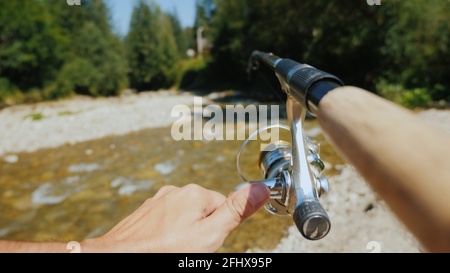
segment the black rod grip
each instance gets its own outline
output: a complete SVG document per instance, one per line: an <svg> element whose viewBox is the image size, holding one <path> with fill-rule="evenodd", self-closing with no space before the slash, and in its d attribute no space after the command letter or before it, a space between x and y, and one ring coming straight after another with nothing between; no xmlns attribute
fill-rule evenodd
<svg viewBox="0 0 450 273"><path fill-rule="evenodd" d="M283 59L276 63L276 68L275 70L278 76L282 78L289 86L289 92L294 98L311 112L315 112L313 108L317 108L319 102L324 95L335 88L344 85L342 81L337 77L329 73L325 72L307 64L299 63L290 59ZM309 107L311 102L314 107Z"/></svg>
<svg viewBox="0 0 450 273"><path fill-rule="evenodd" d="M331 223L328 215L319 202L315 200L306 200L296 208L293 215L293 219L297 227L300 232L306 239L313 240L317 240L321 239L327 235L331 227Z"/></svg>

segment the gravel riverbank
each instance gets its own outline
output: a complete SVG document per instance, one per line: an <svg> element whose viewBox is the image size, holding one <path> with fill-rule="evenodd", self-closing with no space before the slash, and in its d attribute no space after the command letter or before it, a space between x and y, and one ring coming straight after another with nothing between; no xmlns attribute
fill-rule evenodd
<svg viewBox="0 0 450 273"><path fill-rule="evenodd" d="M159 91L128 95L115 98L93 98L78 97L67 100L9 107L0 111L0 159L10 163L20 160L15 154L21 152L31 152L41 148L47 148L100 138L111 134L120 135L144 129L169 126L177 119L171 116L171 109L177 104L193 105L193 94L188 92L182 93L174 91ZM369 252L373 251L390 252L421 252L420 246L390 212L383 202L377 198L368 186L352 167L343 165L341 174L330 178L331 192L321 200L332 220L332 229L327 237L318 241L308 241L303 238L294 226L290 227L284 239L272 250L251 249L247 252ZM450 111L432 109L418 113L420 118L450 133Z"/></svg>
<svg viewBox="0 0 450 273"><path fill-rule="evenodd" d="M52 102L46 102L29 105L19 105L3 109L0 113L0 156L24 151L31 152L41 148L49 148L67 144L72 144L95 139L110 135L120 135L148 128L162 127L170 125L175 119L171 117L171 110L176 104L192 105L193 101L192 94L172 91L162 91L160 92L146 92L110 98L102 98L76 97L71 99Z"/></svg>

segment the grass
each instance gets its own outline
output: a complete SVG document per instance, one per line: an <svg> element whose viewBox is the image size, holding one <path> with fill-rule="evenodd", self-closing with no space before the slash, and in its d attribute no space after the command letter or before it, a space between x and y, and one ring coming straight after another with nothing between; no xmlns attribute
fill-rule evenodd
<svg viewBox="0 0 450 273"><path fill-rule="evenodd" d="M30 114L26 116L25 115L25 120L26 118L30 118L34 121L41 120L45 118L45 116L43 114L39 113L33 113L31 114Z"/></svg>
<svg viewBox="0 0 450 273"><path fill-rule="evenodd" d="M58 115L60 116L75 115L79 113L80 111L75 112L71 111L62 111L64 112L59 112Z"/></svg>

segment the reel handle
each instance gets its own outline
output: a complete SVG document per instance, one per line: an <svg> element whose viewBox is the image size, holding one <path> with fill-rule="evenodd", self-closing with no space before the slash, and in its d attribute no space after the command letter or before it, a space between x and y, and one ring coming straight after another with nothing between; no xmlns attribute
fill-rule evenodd
<svg viewBox="0 0 450 273"><path fill-rule="evenodd" d="M293 216L293 220L301 234L307 239L312 240L316 240L321 239L327 235L331 227L331 223L330 219L328 215L322 206L319 201L313 200L306 200L298 206L295 210Z"/></svg>

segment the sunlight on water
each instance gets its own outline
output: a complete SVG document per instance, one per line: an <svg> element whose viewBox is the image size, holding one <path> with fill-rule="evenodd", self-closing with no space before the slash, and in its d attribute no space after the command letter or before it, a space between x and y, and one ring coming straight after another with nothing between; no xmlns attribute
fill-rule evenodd
<svg viewBox="0 0 450 273"><path fill-rule="evenodd" d="M80 163L82 164L76 164L72 165L67 169L71 172L91 172L96 170L100 168L101 166L101 165L96 163L92 164L86 164Z"/></svg>
<svg viewBox="0 0 450 273"><path fill-rule="evenodd" d="M178 164L175 163L171 160L156 164L154 167L154 169L162 175L167 175L169 174L176 169Z"/></svg>
<svg viewBox="0 0 450 273"><path fill-rule="evenodd" d="M111 187L114 188L118 188L118 191L119 195L125 195L130 196L134 193L141 190L148 190L152 188L155 183L155 181L145 180L134 181L133 178L125 177L118 177L111 182Z"/></svg>
<svg viewBox="0 0 450 273"><path fill-rule="evenodd" d="M33 203L38 204L56 204L60 203L70 196L82 190L82 186L78 183L76 183L80 181L80 176L73 176L66 179L58 183L45 183L40 185L37 189L33 191L31 199Z"/></svg>

